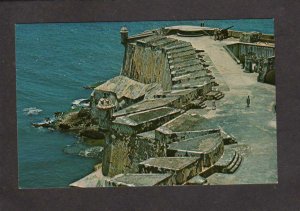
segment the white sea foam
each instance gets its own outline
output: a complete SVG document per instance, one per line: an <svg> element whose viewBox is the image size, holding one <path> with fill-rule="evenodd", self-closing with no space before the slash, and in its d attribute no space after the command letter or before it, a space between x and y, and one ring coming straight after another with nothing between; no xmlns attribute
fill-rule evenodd
<svg viewBox="0 0 300 211"><path fill-rule="evenodd" d="M23 112L25 112L26 115L37 115L42 112L42 109L39 109L35 107L28 107L30 108L25 108L24 107Z"/></svg>
<svg viewBox="0 0 300 211"><path fill-rule="evenodd" d="M72 103L72 109L75 109L77 107L88 107L89 105L89 99L76 99L78 100L74 100Z"/></svg>

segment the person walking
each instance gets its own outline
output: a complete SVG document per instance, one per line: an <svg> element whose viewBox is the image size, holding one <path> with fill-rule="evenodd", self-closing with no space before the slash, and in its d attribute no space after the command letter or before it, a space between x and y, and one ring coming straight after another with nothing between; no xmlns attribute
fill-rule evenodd
<svg viewBox="0 0 300 211"><path fill-rule="evenodd" d="M246 101L247 103L247 107L250 107L250 97L248 96Z"/></svg>

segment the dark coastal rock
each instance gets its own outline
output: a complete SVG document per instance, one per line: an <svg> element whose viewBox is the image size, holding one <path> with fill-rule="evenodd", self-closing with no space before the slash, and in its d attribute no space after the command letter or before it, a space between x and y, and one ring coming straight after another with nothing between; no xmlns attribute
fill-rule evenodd
<svg viewBox="0 0 300 211"><path fill-rule="evenodd" d="M103 154L103 147L99 146L93 146L95 147L90 147L84 150L81 150L79 153L80 156L91 158L101 159Z"/></svg>
<svg viewBox="0 0 300 211"><path fill-rule="evenodd" d="M54 124L54 127L59 130L61 130L65 132L71 132L76 134L77 135L95 139L100 139L104 138L104 134L99 131L99 126L95 123L91 117L90 111L92 111L88 108L82 108L78 111L72 111L64 114L60 116Z"/></svg>
<svg viewBox="0 0 300 211"><path fill-rule="evenodd" d="M84 108L82 109L78 112L78 117L81 118L86 117L90 117L90 109Z"/></svg>
<svg viewBox="0 0 300 211"><path fill-rule="evenodd" d="M97 127L91 127L84 129L80 130L79 135L82 136L83 136L96 139L102 139L104 138L104 134L99 132L99 128Z"/></svg>
<svg viewBox="0 0 300 211"><path fill-rule="evenodd" d="M40 122L34 123L32 123L32 126L37 127L52 128L54 125L55 120L51 119L46 119Z"/></svg>
<svg viewBox="0 0 300 211"><path fill-rule="evenodd" d="M63 150L63 152L67 154L76 155L88 158L102 159L103 151L103 147L101 146L91 146L93 147L88 146L83 143L79 142L74 143L74 144L66 146Z"/></svg>
<svg viewBox="0 0 300 211"><path fill-rule="evenodd" d="M65 130L66 130L70 129L70 125L62 123L58 125L60 129Z"/></svg>

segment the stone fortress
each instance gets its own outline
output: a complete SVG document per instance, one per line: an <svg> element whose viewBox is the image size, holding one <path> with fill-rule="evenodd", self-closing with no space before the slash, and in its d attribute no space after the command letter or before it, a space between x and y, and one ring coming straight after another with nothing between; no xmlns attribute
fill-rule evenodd
<svg viewBox="0 0 300 211"><path fill-rule="evenodd" d="M199 185L214 184L214 181L225 179L225 184L232 184L226 175L234 174L243 164L251 150L255 151L255 147L245 141L240 144L239 132L235 135L234 131L239 131L251 124L238 119L244 115L252 115L251 111L246 109L246 98L249 94L255 103L255 99L247 86L265 90L259 92L269 97L261 103L262 107L275 106L275 86L266 83L275 84L274 55L275 48L274 41L274 35L270 35L253 32L249 33L225 29L216 29L207 27L189 26L173 26L148 31L129 37L127 27L121 27L121 42L125 49L122 69L120 75L109 80L95 88L91 96L90 109L92 118L99 126L99 130L105 134L105 143L102 162L95 172L70 185L76 187L142 186L167 185ZM265 118L273 122L275 114L268 108ZM270 126L271 136L276 136L276 126ZM276 151L276 140L273 139L271 150ZM270 171L276 171L276 164ZM239 109L231 110L238 105Z"/></svg>

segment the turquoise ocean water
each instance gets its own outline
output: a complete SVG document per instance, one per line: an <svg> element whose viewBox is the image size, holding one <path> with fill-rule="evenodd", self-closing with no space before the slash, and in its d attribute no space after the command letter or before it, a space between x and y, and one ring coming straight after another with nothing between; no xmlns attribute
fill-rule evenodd
<svg viewBox="0 0 300 211"><path fill-rule="evenodd" d="M96 82L109 79L119 74L123 57L123 47L120 43L119 31L121 26L126 25L129 30L129 36L145 30L174 25L200 25L200 21L153 21L153 22L75 23L41 24L16 24L16 51L17 93L18 147L19 182L19 188L35 188L66 187L71 183L79 179L92 171L96 160L63 153L62 149L78 140L75 136L45 129L32 128L31 123L41 120L45 117L52 116L53 112L69 110L71 102L76 99L88 97L92 91L83 89L82 87ZM235 30L252 31L257 31L265 33L274 33L274 24L272 19L254 20L215 20L205 21L206 25L212 27L227 27L233 25ZM43 110L37 115L27 115L24 109L34 107Z"/></svg>

